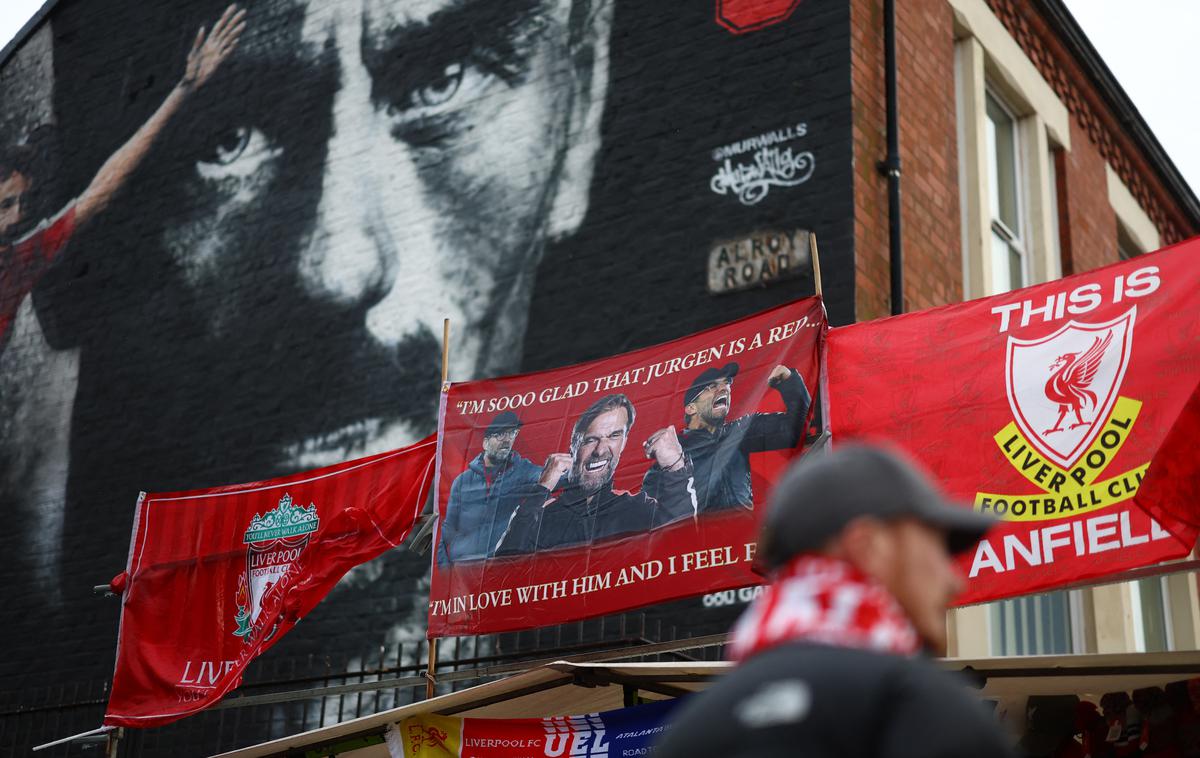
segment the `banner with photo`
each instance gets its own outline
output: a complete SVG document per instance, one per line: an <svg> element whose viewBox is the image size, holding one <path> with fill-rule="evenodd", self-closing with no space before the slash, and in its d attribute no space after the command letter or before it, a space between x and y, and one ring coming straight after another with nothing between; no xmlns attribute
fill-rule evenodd
<svg viewBox="0 0 1200 758"><path fill-rule="evenodd" d="M962 559L970 581L961 603L980 602L1104 577L1189 554L1200 526L1200 458L1195 453L1200 424L1200 398L1194 397L1200 377L1200 278L1195 265L1200 248L1200 239L1093 271L991 297L831 331L827 356L831 429L835 443L851 438L891 440L923 462L952 495L1003 522Z"/></svg>
<svg viewBox="0 0 1200 758"><path fill-rule="evenodd" d="M279 479L193 491L142 495L138 502L127 568L111 585L123 596L116 668L104 725L139 727L164 725L211 706L239 684L246 665L274 644L318 604L348 570L401 543L408 534L426 500L433 479L435 442L432 436L409 447Z"/></svg>
<svg viewBox="0 0 1200 758"><path fill-rule="evenodd" d="M433 637L522 629L579 619L687 596L753 584L760 579L751 571L760 510L772 481L802 447L811 415L826 319L820 298L808 298L677 340L606 359L545 372L452 385L443 396L439 423L437 505L439 520L435 541L428 632Z"/></svg>
<svg viewBox="0 0 1200 758"><path fill-rule="evenodd" d="M530 756L612 757L652 755L660 736L670 727L666 721L679 701L671 699L610 711L582 715L541 718L505 719L467 718L429 714L413 717L391 726L385 734L390 757L395 758L526 758Z"/></svg>

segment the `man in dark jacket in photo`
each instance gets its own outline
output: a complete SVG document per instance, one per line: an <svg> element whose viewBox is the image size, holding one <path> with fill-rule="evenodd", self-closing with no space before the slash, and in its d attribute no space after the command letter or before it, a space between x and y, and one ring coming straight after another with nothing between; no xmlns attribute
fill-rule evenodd
<svg viewBox="0 0 1200 758"><path fill-rule="evenodd" d="M798 371L781 365L774 367L766 383L780 394L785 406L784 413L752 413L727 422L732 400L732 386L740 365L731 362L720 368L710 367L696 376L683 397L684 425L680 440L693 465L699 513L737 508L753 509L753 496L749 454L763 451L794 448L802 439L810 402L810 395ZM651 469L646 475L642 490L657 498L661 484L657 469Z"/></svg>
<svg viewBox="0 0 1200 758"><path fill-rule="evenodd" d="M574 425L569 453L552 453L542 470L536 493L520 502L496 555L522 554L553 548L589 545L603 539L646 532L696 515L691 466L672 427L657 430L642 444L645 457L655 460L651 467L660 471L662 483L659 497L614 490L611 484L635 419L634 406L624 394L612 394L599 399L583 413Z"/></svg>
<svg viewBox="0 0 1200 758"><path fill-rule="evenodd" d="M496 547L520 501L536 491L541 468L513 449L522 423L513 411L505 411L495 417L484 432L482 451L452 483L442 532L442 549L438 552L441 562L479 559L494 555Z"/></svg>
<svg viewBox="0 0 1200 758"><path fill-rule="evenodd" d="M973 546L992 522L967 506L952 504L921 474L894 453L863 446L846 446L828 455L800 460L779 482L770 498L757 558L772 582L735 625L730 642L731 657L740 664L735 670L680 710L655 758L804 756L808 758L860 757L977 758L1011 756L1011 742L992 715L954 677L938 669L923 653L944 654L946 645L945 611L964 584L952 556Z"/></svg>

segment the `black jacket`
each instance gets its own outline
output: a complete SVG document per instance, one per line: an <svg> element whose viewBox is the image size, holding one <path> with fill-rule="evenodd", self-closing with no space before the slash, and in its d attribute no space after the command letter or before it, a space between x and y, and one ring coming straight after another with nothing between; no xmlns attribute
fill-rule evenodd
<svg viewBox="0 0 1200 758"><path fill-rule="evenodd" d="M776 386L786 408L784 413L754 413L729 421L713 432L703 429L684 429L680 436L681 445L693 464L699 513L739 507L749 509L754 506L749 455L757 452L793 448L802 440L811 398L802 378L793 368L790 376ZM661 485L659 468L651 468L644 477L643 491L658 498Z"/></svg>
<svg viewBox="0 0 1200 758"><path fill-rule="evenodd" d="M614 491L608 485L589 500L576 488L568 487L555 499L545 487L535 487L538 494L523 499L512 517L507 531L500 541L495 555L521 554L562 547L585 545L607 538L648 531L696 515L696 505L693 493L691 464L677 471L663 471L660 499L650 497L644 491L636 494Z"/></svg>
<svg viewBox="0 0 1200 758"><path fill-rule="evenodd" d="M966 685L925 659L910 659L876 652L796 642L757 654L678 711L654 758L783 758L1012 758L1011 742L993 716L966 689Z"/></svg>

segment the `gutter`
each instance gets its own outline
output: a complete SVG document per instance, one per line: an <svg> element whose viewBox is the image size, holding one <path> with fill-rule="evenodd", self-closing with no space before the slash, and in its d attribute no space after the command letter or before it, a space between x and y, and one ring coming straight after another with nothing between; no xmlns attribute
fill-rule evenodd
<svg viewBox="0 0 1200 758"><path fill-rule="evenodd" d="M886 107L887 156L878 166L879 171L888 178L888 220L891 315L898 315L904 312L903 287L903 258L901 206L901 163L899 143L898 90L897 81L895 0L884 0Z"/></svg>

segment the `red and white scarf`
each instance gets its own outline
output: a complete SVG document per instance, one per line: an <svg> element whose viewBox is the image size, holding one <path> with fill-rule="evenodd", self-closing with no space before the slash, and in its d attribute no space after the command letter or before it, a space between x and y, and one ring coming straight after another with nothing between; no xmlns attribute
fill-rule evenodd
<svg viewBox="0 0 1200 758"><path fill-rule="evenodd" d="M799 641L873 650L901 655L913 655L921 648L918 634L895 600L882 586L843 561L822 556L802 555L780 568L772 577L772 582L740 618L732 632L729 652L731 660L740 661L780 644Z"/></svg>

